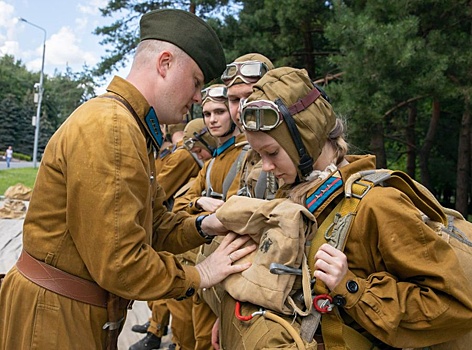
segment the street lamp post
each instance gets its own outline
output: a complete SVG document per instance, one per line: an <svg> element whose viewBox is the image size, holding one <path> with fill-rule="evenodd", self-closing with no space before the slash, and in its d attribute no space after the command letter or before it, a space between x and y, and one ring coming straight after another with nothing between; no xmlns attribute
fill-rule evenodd
<svg viewBox="0 0 472 350"><path fill-rule="evenodd" d="M43 28L20 17L19 20L26 23L31 25L43 31L44 35L43 45L42 60L39 87L38 96L38 100L36 116L35 131L34 141L33 158L33 165L35 169L37 166L37 158L39 138L41 106L44 88L43 89L44 66L45 60L46 38L46 30Z"/></svg>

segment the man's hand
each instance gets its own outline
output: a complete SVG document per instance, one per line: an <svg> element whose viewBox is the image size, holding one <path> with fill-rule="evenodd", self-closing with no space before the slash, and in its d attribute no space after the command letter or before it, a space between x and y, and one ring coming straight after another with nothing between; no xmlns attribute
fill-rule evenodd
<svg viewBox="0 0 472 350"><path fill-rule="evenodd" d="M255 250L257 246L255 244L242 248L241 248L251 237L247 235L241 236L231 232L226 235L217 249L203 261L195 266L200 274L201 281L200 288L207 288L211 287L225 279L228 275L244 271L251 266L250 262L242 264L233 264L233 262L238 260Z"/></svg>

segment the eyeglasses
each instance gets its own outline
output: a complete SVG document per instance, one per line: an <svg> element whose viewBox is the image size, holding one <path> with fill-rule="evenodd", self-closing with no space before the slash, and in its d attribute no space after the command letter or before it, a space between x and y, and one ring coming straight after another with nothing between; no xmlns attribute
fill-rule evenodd
<svg viewBox="0 0 472 350"><path fill-rule="evenodd" d="M226 66L226 68L221 77L221 79L227 86L231 86L238 77L246 84L253 83L257 82L269 69L265 63L257 61L246 61L244 62L234 62Z"/></svg>
<svg viewBox="0 0 472 350"><path fill-rule="evenodd" d="M202 97L202 102L205 102L206 99L227 99L227 87L225 86L218 86L214 87L209 87L201 91Z"/></svg>

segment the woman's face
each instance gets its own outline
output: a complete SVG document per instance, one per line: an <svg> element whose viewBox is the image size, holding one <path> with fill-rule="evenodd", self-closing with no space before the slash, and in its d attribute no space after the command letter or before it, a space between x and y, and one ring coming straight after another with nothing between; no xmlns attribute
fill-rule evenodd
<svg viewBox="0 0 472 350"><path fill-rule="evenodd" d="M218 138L221 137L230 130L231 125L232 121L229 111L225 104L221 102L207 101L203 106L203 115L205 124L208 128L211 135Z"/></svg>
<svg viewBox="0 0 472 350"><path fill-rule="evenodd" d="M212 156L206 149L198 146L194 146L191 151L192 152L196 154L198 159L205 161L211 158Z"/></svg>
<svg viewBox="0 0 472 350"><path fill-rule="evenodd" d="M273 138L264 132L252 132L246 131L246 138L253 149L260 154L263 164L262 169L267 172L272 172L278 180L282 179L285 184L294 184L297 177L297 169L287 153L281 145Z"/></svg>

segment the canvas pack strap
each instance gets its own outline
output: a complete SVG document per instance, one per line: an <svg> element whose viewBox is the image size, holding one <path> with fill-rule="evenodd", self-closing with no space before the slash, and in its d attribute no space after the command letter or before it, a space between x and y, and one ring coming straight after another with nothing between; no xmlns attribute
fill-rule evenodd
<svg viewBox="0 0 472 350"><path fill-rule="evenodd" d="M339 204L330 213L320 226L311 244L308 256L308 263L312 274L313 273L315 261L314 256L323 243L327 243L342 251L344 248L361 199L363 198L374 185L369 181L359 179L350 185L350 190L351 196L343 198ZM304 318L302 322L301 331L302 337L308 341L313 338L321 320L323 339L328 349L347 349L347 344L354 349L370 349L371 345L369 341L359 333L345 325L337 309L333 308L328 312L322 314L313 307L311 315ZM316 280L314 287L314 291L315 295L329 295L329 290L323 282Z"/></svg>

